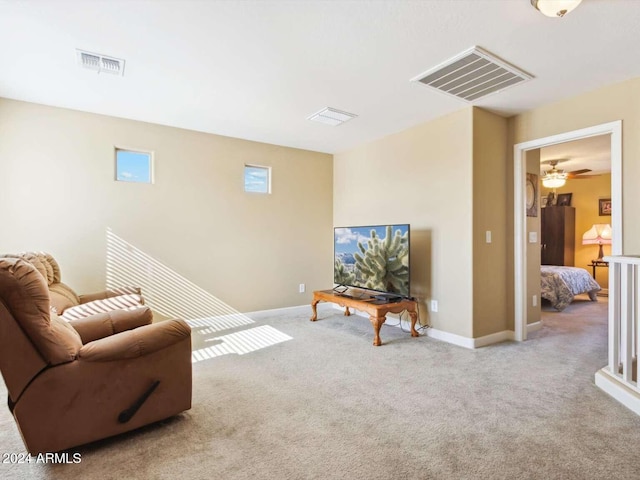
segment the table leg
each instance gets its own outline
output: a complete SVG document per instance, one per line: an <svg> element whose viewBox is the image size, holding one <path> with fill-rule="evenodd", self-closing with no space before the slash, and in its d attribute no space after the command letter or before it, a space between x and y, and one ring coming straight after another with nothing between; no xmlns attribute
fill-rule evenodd
<svg viewBox="0 0 640 480"><path fill-rule="evenodd" d="M317 305L319 302L319 300L316 300L314 299L311 304L312 312L312 316L310 319L310 321L316 321L317 319Z"/></svg>
<svg viewBox="0 0 640 480"><path fill-rule="evenodd" d="M415 330L415 326L417 321L417 312L413 311L409 311L409 313L411 320L411 333L412 337L419 337L419 333Z"/></svg>
<svg viewBox="0 0 640 480"><path fill-rule="evenodd" d="M345 307L344 317L345 316L350 316L351 314L349 308L350 307Z"/></svg>
<svg viewBox="0 0 640 480"><path fill-rule="evenodd" d="M373 346L380 346L382 342L381 341L379 333L382 325L385 322L386 318L385 316L380 317L370 316L370 320L373 326L374 330L374 335Z"/></svg>

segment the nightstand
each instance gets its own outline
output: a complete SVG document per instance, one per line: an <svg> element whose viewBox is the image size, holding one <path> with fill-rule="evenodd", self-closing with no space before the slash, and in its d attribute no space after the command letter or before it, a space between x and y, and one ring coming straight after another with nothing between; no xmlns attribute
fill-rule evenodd
<svg viewBox="0 0 640 480"><path fill-rule="evenodd" d="M592 267L592 275L595 280L596 278L596 269L599 267L604 267L608 268L608 262L599 260L592 260L590 264L587 265Z"/></svg>

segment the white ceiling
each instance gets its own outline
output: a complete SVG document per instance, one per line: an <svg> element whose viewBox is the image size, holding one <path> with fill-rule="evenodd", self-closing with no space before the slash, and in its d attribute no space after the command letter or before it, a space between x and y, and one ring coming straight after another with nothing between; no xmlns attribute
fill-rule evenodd
<svg viewBox="0 0 640 480"><path fill-rule="evenodd" d="M540 152L541 168L541 173L551 168L548 162L552 160L558 160L557 168L569 172L584 169L592 170L582 175L593 175L611 172L611 142L610 135L600 135L598 136L562 143L547 147L541 148Z"/></svg>
<svg viewBox="0 0 640 480"><path fill-rule="evenodd" d="M529 0L326 1L192 1L95 1L0 1L0 96L323 152L339 152L466 107L467 103L408 80L476 44L533 75L535 79L480 100L476 104L506 116L640 75L640 2L636 0L587 0L563 19L547 18L531 7ZM75 48L126 59L125 77L96 73L77 66ZM337 127L310 122L305 117L327 106L358 114L357 118Z"/></svg>

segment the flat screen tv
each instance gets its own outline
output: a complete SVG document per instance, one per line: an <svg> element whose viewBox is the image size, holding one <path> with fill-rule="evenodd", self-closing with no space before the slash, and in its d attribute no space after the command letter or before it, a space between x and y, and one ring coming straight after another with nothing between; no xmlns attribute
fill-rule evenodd
<svg viewBox="0 0 640 480"><path fill-rule="evenodd" d="M339 286L354 287L406 297L410 297L410 264L409 260L410 230L408 223L407 224L389 225L346 227L334 228L334 283Z"/></svg>

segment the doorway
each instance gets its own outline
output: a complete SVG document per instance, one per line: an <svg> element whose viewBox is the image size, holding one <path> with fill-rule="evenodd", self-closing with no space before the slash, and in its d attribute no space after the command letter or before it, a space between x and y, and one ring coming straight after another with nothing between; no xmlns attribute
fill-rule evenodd
<svg viewBox="0 0 640 480"><path fill-rule="evenodd" d="M527 307L528 303L527 286L527 252L530 245L539 248L539 242L536 235L532 236L527 232L526 219L526 194L525 190L526 152L532 150L600 135L610 135L611 181L611 196L612 212L611 221L613 233L612 255L622 255L622 121L617 121L516 144L514 148L514 285L514 316L515 340L524 341L527 337Z"/></svg>

